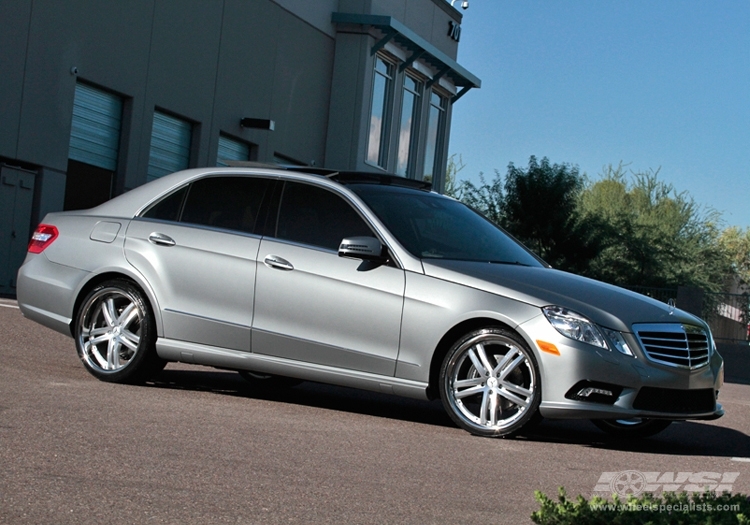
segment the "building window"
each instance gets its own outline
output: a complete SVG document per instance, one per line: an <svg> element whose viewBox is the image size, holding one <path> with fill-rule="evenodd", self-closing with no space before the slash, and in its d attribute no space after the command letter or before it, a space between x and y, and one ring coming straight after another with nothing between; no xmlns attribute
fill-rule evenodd
<svg viewBox="0 0 750 525"><path fill-rule="evenodd" d="M190 160L192 136L192 124L188 122L155 110L152 130L150 154L147 175L147 181L151 181L168 174L188 168L190 164Z"/></svg>
<svg viewBox="0 0 750 525"><path fill-rule="evenodd" d="M414 164L413 157L413 152L417 143L413 138L418 137L418 133L419 111L423 86L422 82L415 79L408 75L404 75L404 81L401 114L398 139L398 154L395 172L399 175L408 176L412 174Z"/></svg>
<svg viewBox="0 0 750 525"><path fill-rule="evenodd" d="M423 174L422 179L428 181L434 180L436 173L436 167L439 165L438 160L442 154L442 146L445 129L445 116L448 100L447 98L433 91L430 96L430 100L429 111Z"/></svg>
<svg viewBox="0 0 750 525"><path fill-rule="evenodd" d="M388 133L390 108L392 101L392 86L395 66L379 55L375 58L375 68L373 81L372 98L366 160L371 163L383 168L387 168L388 154Z"/></svg>
<svg viewBox="0 0 750 525"><path fill-rule="evenodd" d="M222 167L226 167L230 165L226 161L248 161L252 160L252 149L250 144L230 138L224 135L220 135L218 143L217 162L217 166Z"/></svg>

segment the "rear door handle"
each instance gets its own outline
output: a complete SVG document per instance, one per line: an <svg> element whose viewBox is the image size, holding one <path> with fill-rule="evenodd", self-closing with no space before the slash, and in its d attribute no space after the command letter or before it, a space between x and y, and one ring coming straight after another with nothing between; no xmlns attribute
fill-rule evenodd
<svg viewBox="0 0 750 525"><path fill-rule="evenodd" d="M164 234L154 232L156 233L149 234L148 240L153 244L164 246L174 246L176 243L172 238Z"/></svg>
<svg viewBox="0 0 750 525"><path fill-rule="evenodd" d="M269 255L265 257L264 262L265 265L270 268L283 270L285 271L289 271L294 269L293 265L286 260L278 256L273 255Z"/></svg>

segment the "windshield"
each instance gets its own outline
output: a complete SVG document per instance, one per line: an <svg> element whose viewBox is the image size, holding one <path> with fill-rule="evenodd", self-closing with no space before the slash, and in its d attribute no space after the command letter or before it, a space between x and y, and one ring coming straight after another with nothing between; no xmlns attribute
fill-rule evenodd
<svg viewBox="0 0 750 525"><path fill-rule="evenodd" d="M462 203L437 194L397 187L365 184L355 184L348 186L363 199L404 247L417 257L424 259L447 259L533 266L544 266L539 260L525 248L488 220Z"/></svg>

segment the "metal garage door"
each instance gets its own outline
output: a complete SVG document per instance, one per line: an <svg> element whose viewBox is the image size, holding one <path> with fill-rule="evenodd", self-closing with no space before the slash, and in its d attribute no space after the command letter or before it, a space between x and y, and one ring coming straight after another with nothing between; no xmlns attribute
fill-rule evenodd
<svg viewBox="0 0 750 525"><path fill-rule="evenodd" d="M80 83L76 85L69 151L69 158L90 165L102 168L114 172L117 166L123 105L120 97Z"/></svg>
<svg viewBox="0 0 750 525"><path fill-rule="evenodd" d="M248 161L250 158L250 148L248 144L232 139L223 135L219 136L217 160L217 166L228 166L227 161Z"/></svg>
<svg viewBox="0 0 750 525"><path fill-rule="evenodd" d="M3 164L0 168L0 294L15 294L16 274L25 257L27 246L30 236L30 223L35 177L36 173Z"/></svg>
<svg viewBox="0 0 750 525"><path fill-rule="evenodd" d="M190 157L192 134L192 127L191 123L157 111L154 114L149 162L146 180L151 181L173 172L188 168L190 163Z"/></svg>

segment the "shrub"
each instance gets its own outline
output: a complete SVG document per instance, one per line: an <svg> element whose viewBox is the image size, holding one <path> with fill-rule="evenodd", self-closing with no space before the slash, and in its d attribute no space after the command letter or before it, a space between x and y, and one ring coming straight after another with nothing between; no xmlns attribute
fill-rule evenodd
<svg viewBox="0 0 750 525"><path fill-rule="evenodd" d="M558 503L539 491L535 492L535 497L542 507L531 515L532 521L539 525L680 525L750 525L750 499L747 495L725 493L718 495L712 492L698 493L664 493L658 497L652 494L643 494L638 497L630 495L624 501L614 494L611 501L599 496L592 497L590 501L579 495L574 501L568 498L563 487L559 489Z"/></svg>

